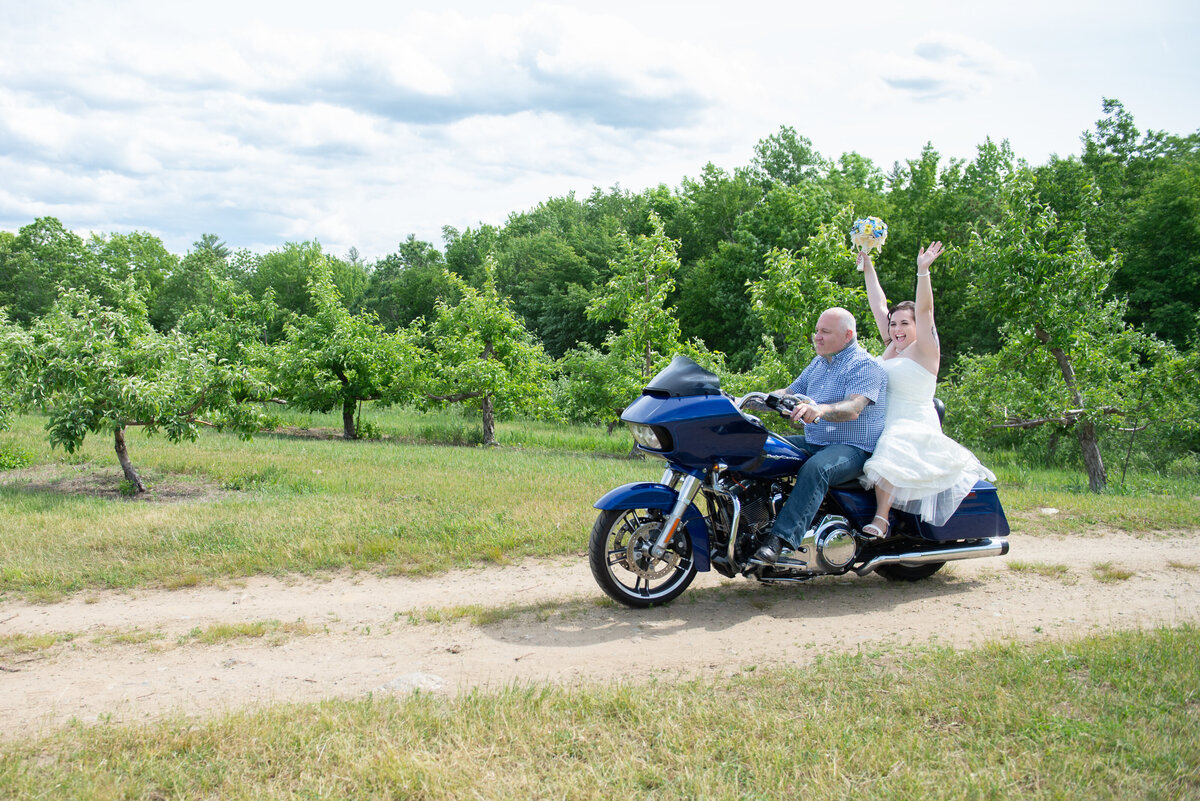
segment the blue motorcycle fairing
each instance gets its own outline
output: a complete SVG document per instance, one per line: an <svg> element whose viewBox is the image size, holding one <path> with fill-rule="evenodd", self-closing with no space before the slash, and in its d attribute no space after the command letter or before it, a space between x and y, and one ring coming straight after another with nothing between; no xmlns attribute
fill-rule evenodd
<svg viewBox="0 0 1200 801"><path fill-rule="evenodd" d="M734 469L751 465L760 455L769 434L765 427L744 417L727 397L714 395L666 397L644 394L625 409L621 416L622 421L653 426L669 433L670 439L665 450L651 450L638 445L639 449L690 469L706 469L716 462L722 462Z"/></svg>
<svg viewBox="0 0 1200 801"><path fill-rule="evenodd" d="M657 509L668 513L673 509L678 497L677 492L666 485L650 482L633 482L612 489L594 503L594 507L601 510ZM691 541L693 555L698 571L710 571L708 528L706 520L694 504L689 504L681 522L686 528Z"/></svg>

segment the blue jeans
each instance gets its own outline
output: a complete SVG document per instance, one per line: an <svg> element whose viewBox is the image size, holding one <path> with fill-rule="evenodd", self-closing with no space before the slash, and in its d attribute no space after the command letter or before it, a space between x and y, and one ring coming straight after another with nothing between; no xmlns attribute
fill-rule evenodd
<svg viewBox="0 0 1200 801"><path fill-rule="evenodd" d="M808 443L803 436L788 436L787 441L811 455L803 465L797 475L796 483L775 522L772 532L794 548L798 546L805 532L812 526L814 517L829 487L859 477L869 454L856 447L844 444L818 445Z"/></svg>

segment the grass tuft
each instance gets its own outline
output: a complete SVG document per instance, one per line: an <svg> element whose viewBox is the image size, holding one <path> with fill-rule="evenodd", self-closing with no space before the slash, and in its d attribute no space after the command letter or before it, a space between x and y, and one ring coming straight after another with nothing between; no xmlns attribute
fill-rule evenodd
<svg viewBox="0 0 1200 801"><path fill-rule="evenodd" d="M205 645L213 645L241 639L267 639L271 645L282 645L290 636L309 636L319 631L302 621L286 623L275 620L214 624L203 629L197 627L177 639L178 644L198 643Z"/></svg>
<svg viewBox="0 0 1200 801"><path fill-rule="evenodd" d="M1110 562L1093 563L1092 570L1093 577L1098 581L1104 583L1114 583L1126 580L1135 575L1133 571L1115 566Z"/></svg>
<svg viewBox="0 0 1200 801"><path fill-rule="evenodd" d="M1007 564L1009 570L1018 573L1028 573L1043 577L1056 579L1067 584L1075 583L1075 577L1071 575L1069 566L1055 563L1028 562L1019 560L1010 560Z"/></svg>

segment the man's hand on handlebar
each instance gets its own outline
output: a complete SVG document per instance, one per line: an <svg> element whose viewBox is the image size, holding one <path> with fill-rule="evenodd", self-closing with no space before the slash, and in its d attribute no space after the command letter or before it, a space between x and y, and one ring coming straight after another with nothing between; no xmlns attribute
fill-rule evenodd
<svg viewBox="0 0 1200 801"><path fill-rule="evenodd" d="M807 401L799 401L795 406L790 415L790 419L794 422L813 423L820 419L821 415L817 404Z"/></svg>
<svg viewBox="0 0 1200 801"><path fill-rule="evenodd" d="M790 395L773 393L767 396L767 405L778 411L780 415L795 423L799 422L810 423L820 418L820 414L815 403L811 398L801 395Z"/></svg>

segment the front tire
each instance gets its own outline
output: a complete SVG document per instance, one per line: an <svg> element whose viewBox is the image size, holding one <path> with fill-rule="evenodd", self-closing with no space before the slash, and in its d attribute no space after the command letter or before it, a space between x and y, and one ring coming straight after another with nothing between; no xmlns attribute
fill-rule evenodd
<svg viewBox="0 0 1200 801"><path fill-rule="evenodd" d="M690 585L697 571L690 538L684 525L678 526L663 557L654 557L649 550L661 532L664 516L661 510L633 509L629 510L604 510L598 516L589 537L589 562L593 576L605 593L618 602L634 608L646 608L667 603L676 598Z"/></svg>

